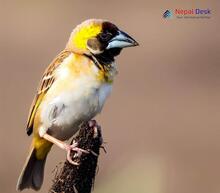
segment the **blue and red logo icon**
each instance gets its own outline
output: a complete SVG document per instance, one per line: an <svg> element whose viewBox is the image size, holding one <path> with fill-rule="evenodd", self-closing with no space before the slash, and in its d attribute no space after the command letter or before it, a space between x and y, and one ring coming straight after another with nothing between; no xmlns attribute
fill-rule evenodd
<svg viewBox="0 0 220 193"><path fill-rule="evenodd" d="M200 8L192 9L183 9L177 8L179 9L167 10L163 13L163 18L167 19L170 18L174 17L175 18L210 18L212 13L211 10L212 9L198 9Z"/></svg>
<svg viewBox="0 0 220 193"><path fill-rule="evenodd" d="M171 18L172 16L172 11L168 10L166 10L163 15L164 18Z"/></svg>

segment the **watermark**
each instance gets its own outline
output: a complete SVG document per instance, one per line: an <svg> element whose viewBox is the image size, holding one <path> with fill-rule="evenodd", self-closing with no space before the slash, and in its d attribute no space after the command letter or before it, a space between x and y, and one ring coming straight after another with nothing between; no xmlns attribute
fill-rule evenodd
<svg viewBox="0 0 220 193"><path fill-rule="evenodd" d="M168 10L166 10L163 15L164 18L171 18L172 16L172 11Z"/></svg>
<svg viewBox="0 0 220 193"><path fill-rule="evenodd" d="M212 13L211 9L201 9L197 8L193 9L181 9L177 8L179 9L167 10L163 13L163 18L168 19L174 18L181 19L210 19L212 14Z"/></svg>

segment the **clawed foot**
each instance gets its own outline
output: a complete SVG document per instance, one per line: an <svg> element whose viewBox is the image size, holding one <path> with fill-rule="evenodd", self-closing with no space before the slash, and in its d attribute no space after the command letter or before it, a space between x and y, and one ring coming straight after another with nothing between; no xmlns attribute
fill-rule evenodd
<svg viewBox="0 0 220 193"><path fill-rule="evenodd" d="M104 153L107 153L106 149L103 145L99 147L102 149L103 149Z"/></svg>
<svg viewBox="0 0 220 193"><path fill-rule="evenodd" d="M88 123L89 127L93 128L91 127L97 127L98 126L96 120L90 120Z"/></svg>
<svg viewBox="0 0 220 193"><path fill-rule="evenodd" d="M100 128L101 127L97 124L96 120L91 120L88 122L88 126L93 129L94 133L93 138L99 137L98 136L98 131Z"/></svg>
<svg viewBox="0 0 220 193"><path fill-rule="evenodd" d="M67 145L67 143L65 148L67 152L67 159L69 162L70 163L74 165L79 165L79 163L75 161L74 162L71 155L71 151L72 151L76 152L73 157L75 158L77 157L81 157L82 153L86 153L86 154L90 153L95 156L99 156L94 151L90 150L85 150L78 147L76 146L79 145L75 142L74 141L71 145ZM94 120L90 120L88 123L90 128L94 128L95 129L94 131L94 135L97 135L98 133L97 128L98 130L98 126L96 121Z"/></svg>
<svg viewBox="0 0 220 193"><path fill-rule="evenodd" d="M78 144L76 142L72 142L74 143L70 145L67 145L65 149L66 149L67 153L67 159L71 164L75 165L79 165L79 163L75 161L73 161L73 159L71 157L71 151L74 151L78 153L74 154L74 157L79 157L83 154L81 153L89 153L88 151L77 147Z"/></svg>

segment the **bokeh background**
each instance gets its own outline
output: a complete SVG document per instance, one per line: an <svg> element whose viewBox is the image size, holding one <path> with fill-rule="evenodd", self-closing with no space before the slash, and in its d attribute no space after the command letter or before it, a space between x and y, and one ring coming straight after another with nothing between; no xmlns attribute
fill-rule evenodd
<svg viewBox="0 0 220 193"><path fill-rule="evenodd" d="M154 1L138 0L134 1L68 0L33 1L23 0L16 1L0 0L0 68L0 118L1 122L0 147L0 192L9 193L15 192L16 181L27 154L31 139L25 135L25 126L29 107L34 96L38 83L45 68L51 61L64 47L71 31L76 25L88 18L104 18L114 22L122 29L130 34L140 43L139 47L124 50L117 60L119 73L115 81L113 93L109 99L101 115L97 118L102 127L107 153L102 152L99 161L99 168L93 193L108 193L112 192L129 193L220 193L220 187L220 32L220 4L218 0L202 1L164 1L160 0ZM165 19L161 17L165 10L176 8L190 9L195 8L208 8L212 10L211 19ZM44 184L40 192L47 192L50 186L54 175L53 170L59 162L65 160L65 153L56 147L54 147L48 158L46 169ZM26 193L33 192L27 189Z"/></svg>

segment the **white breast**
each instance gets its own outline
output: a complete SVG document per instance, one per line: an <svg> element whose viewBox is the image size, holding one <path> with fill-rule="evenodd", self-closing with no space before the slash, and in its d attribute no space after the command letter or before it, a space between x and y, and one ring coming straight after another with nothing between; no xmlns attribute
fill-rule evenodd
<svg viewBox="0 0 220 193"><path fill-rule="evenodd" d="M102 84L95 79L87 76L82 76L80 79L74 82L74 86L72 90L65 91L58 96L51 100L49 104L45 105L45 107L42 112L41 116L44 124L44 128L50 128L51 132L50 133L54 136L62 140L65 140L71 137L78 129L79 124L84 121L87 121L91 119L99 113L100 113L102 109L107 98L111 92L112 88L112 85L108 83L102 83ZM56 113L53 112L56 110Z"/></svg>
<svg viewBox="0 0 220 193"><path fill-rule="evenodd" d="M99 105L99 111L100 113L102 109L105 102L107 98L110 94L112 90L112 84L106 83L104 84L102 84L98 91Z"/></svg>
<svg viewBox="0 0 220 193"><path fill-rule="evenodd" d="M80 74L80 76L74 78L69 70L68 64L72 62L73 64L75 57L73 53L69 57L64 60L62 65L56 72L57 79L49 90L46 97L41 105L41 118L43 131L42 133L47 131L54 136L62 140L65 140L69 138L78 130L78 126L83 122L91 119L99 113L100 113L102 109L107 98L111 92L112 88L112 83L103 83L96 78L100 70L94 65L93 65L91 73ZM56 89L56 85L63 84L64 86L64 83L68 85L57 93ZM111 64L114 67L111 73L112 79L116 73L116 69L115 64ZM88 65L88 61L86 58L83 65ZM68 79L68 82L64 81Z"/></svg>

